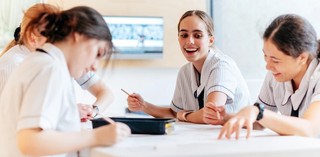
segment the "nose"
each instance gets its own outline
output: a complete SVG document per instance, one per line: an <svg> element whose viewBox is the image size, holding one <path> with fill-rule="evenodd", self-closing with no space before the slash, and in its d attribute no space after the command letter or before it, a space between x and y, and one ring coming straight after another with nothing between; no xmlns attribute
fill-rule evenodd
<svg viewBox="0 0 320 157"><path fill-rule="evenodd" d="M269 59L266 59L266 68L267 70L271 70L272 68L272 64Z"/></svg>
<svg viewBox="0 0 320 157"><path fill-rule="evenodd" d="M189 44L194 44L194 38L191 36L189 36L188 41Z"/></svg>

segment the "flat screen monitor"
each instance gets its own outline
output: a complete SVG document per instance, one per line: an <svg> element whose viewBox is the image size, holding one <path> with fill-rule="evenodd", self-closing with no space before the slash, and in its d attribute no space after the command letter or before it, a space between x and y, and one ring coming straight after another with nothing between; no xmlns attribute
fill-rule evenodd
<svg viewBox="0 0 320 157"><path fill-rule="evenodd" d="M110 29L112 36L114 45L117 51L113 58L116 59L158 59L162 58L163 54L163 17L148 17L126 16L103 16L108 25Z"/></svg>

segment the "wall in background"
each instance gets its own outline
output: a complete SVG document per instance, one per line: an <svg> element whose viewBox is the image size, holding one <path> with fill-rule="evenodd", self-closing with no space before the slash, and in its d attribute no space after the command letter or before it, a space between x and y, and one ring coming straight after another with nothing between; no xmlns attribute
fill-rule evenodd
<svg viewBox="0 0 320 157"><path fill-rule="evenodd" d="M237 63L245 78L251 80L260 80L264 78L266 70L265 69L265 64L263 57L262 46L263 42L261 37L266 27L270 24L273 19L282 14L291 13L298 14L309 20L316 30L319 38L320 30L320 2L317 0L303 0L305 1L297 0L249 0L213 0L214 8L214 17L216 32L216 45L225 53L232 57Z"/></svg>
<svg viewBox="0 0 320 157"><path fill-rule="evenodd" d="M162 59L146 60L129 60L115 61L115 65L118 67L179 67L186 62L183 56L180 51L178 44L177 37L177 24L180 17L186 10L194 9L207 10L207 0L88 0L47 0L48 3L53 4L60 6L64 9L67 9L79 5L83 5L90 6L98 10L101 14L105 15L132 16L159 16L164 18L164 55Z"/></svg>
<svg viewBox="0 0 320 157"><path fill-rule="evenodd" d="M115 97L114 101L108 108L105 112L108 116L109 115L117 116L125 114L125 107L127 107L127 95L121 91L121 87L125 90L130 93L139 93L144 99L144 100L157 105L165 106L169 105L172 99L176 82L176 78L178 74L178 68L149 68L109 68L109 70L103 73L99 73L103 80L110 88L113 93ZM88 93L87 91L83 91L78 85L75 85L77 93L78 102L90 104L94 102L95 98Z"/></svg>

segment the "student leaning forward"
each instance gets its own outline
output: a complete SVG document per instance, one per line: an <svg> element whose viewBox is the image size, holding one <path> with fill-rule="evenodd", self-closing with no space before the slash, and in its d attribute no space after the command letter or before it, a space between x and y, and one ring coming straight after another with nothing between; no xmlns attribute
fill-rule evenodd
<svg viewBox="0 0 320 157"><path fill-rule="evenodd" d="M81 130L79 111L76 102L73 84L73 80L78 78L88 71L96 71L100 59L105 58L109 59L112 47L112 36L106 23L100 14L95 10L89 7L79 6L60 12L40 14L31 20L25 29L29 29L37 28L42 36L47 37L47 43L45 44L34 53L30 54L11 74L0 98L0 137L0 156L7 157L38 156L48 156L73 157L78 155L78 151L88 147L99 146L110 146L123 139L130 134L130 130L127 125L120 123L116 123L104 126L91 130Z"/></svg>

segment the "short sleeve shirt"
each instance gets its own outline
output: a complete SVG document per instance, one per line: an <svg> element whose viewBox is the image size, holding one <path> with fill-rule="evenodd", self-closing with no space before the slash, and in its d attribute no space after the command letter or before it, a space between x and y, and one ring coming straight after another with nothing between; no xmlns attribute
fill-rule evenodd
<svg viewBox="0 0 320 157"><path fill-rule="evenodd" d="M40 128L44 130L52 130L64 132L71 131L80 131L81 128L79 119L80 119L78 108L76 104L75 95L73 84L73 80L70 74L63 54L60 49L51 44L44 44L43 49L48 53L38 52L30 54L10 76L1 96L0 103L1 108L0 113L0 123L2 124L0 128L1 140L0 144L1 148L1 156L24 156L18 150L16 142L16 133L20 130L30 128ZM77 156L76 152L71 152L54 156L65 157Z"/></svg>
<svg viewBox="0 0 320 157"><path fill-rule="evenodd" d="M23 45L15 45L15 46L11 48L1 57L0 58L0 96L1 94L3 89L10 75L15 68L19 66L22 61L31 53L28 48ZM98 82L100 78L93 72L90 71L82 76L78 79L76 79L77 83L81 86L82 89L86 90L88 89L97 82Z"/></svg>
<svg viewBox="0 0 320 157"><path fill-rule="evenodd" d="M276 112L280 112L281 114L290 116L293 109L298 111L300 118L311 103L320 100L320 67L318 59L313 59L310 64L306 72L301 81L299 88L294 92L292 86L291 81L285 82L280 82L276 81L271 72L268 73L266 77L260 92L258 102L265 104L265 108Z"/></svg>
<svg viewBox="0 0 320 157"><path fill-rule="evenodd" d="M27 56L30 52L29 49L22 45L16 45L8 50L1 58L0 56L0 96L1 94L3 89L11 73Z"/></svg>
<svg viewBox="0 0 320 157"><path fill-rule="evenodd" d="M99 81L99 77L93 72L91 71L87 73L82 76L78 79L76 79L76 82L80 85L82 89L86 90L90 88L93 85Z"/></svg>
<svg viewBox="0 0 320 157"><path fill-rule="evenodd" d="M171 108L176 112L183 110L189 110L196 111L200 109L198 100L197 96L198 97L203 90L204 92L204 102L206 102L208 95L213 92L221 92L227 95L227 101L225 105L227 112L231 113L239 111L242 108L250 104L250 96L248 88L245 81L242 76L241 73L236 64L232 59L217 49L211 49L208 54L201 71L200 85L198 87L197 78L197 72L192 63L189 63L183 66L179 71L175 89L173 99L171 103Z"/></svg>

